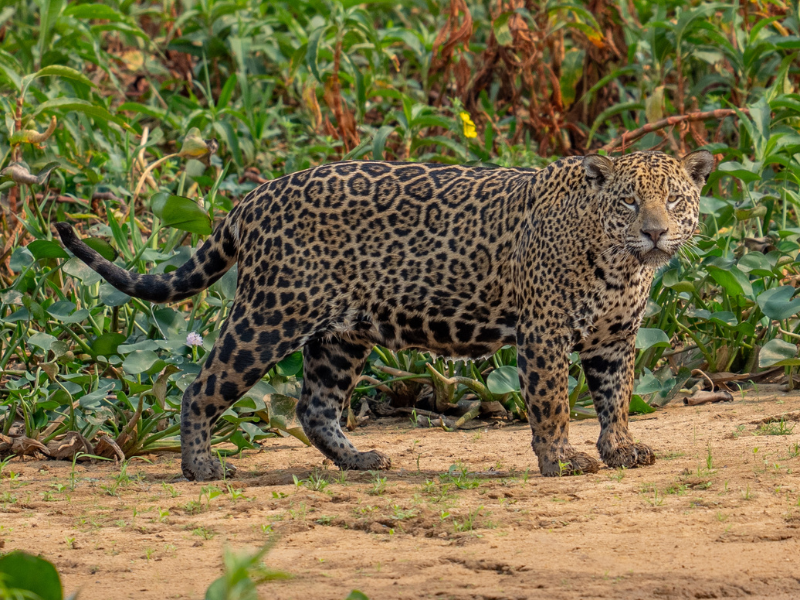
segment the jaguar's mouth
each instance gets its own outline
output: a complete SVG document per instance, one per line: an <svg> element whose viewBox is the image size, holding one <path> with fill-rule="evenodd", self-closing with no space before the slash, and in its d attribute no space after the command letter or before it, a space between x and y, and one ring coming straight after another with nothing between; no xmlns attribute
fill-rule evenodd
<svg viewBox="0 0 800 600"><path fill-rule="evenodd" d="M641 264L652 267L659 267L669 262L672 256L673 255L658 248L654 248L644 253L636 254Z"/></svg>

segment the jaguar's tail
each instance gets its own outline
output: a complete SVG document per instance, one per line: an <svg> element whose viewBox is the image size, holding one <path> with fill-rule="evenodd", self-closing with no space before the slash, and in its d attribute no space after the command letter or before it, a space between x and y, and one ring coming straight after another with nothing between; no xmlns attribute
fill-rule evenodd
<svg viewBox="0 0 800 600"><path fill-rule="evenodd" d="M62 222L55 225L63 243L71 252L99 274L115 288L133 297L157 303L163 303L187 298L207 288L216 281L236 262L239 248L237 220L238 211L234 209L214 233L185 264L169 274L145 275L125 270L104 258L80 239L69 224Z"/></svg>

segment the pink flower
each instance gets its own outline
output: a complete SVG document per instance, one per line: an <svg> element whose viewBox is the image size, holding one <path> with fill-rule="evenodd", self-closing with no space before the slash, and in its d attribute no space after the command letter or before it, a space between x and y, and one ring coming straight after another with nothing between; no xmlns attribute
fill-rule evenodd
<svg viewBox="0 0 800 600"><path fill-rule="evenodd" d="M203 337L199 334L195 332L191 332L187 335L186 342L187 346L202 346L203 342Z"/></svg>

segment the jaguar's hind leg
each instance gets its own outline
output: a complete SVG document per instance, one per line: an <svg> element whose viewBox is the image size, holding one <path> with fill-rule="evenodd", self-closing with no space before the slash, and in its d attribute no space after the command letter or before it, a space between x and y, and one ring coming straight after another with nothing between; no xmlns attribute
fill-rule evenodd
<svg viewBox="0 0 800 600"><path fill-rule="evenodd" d="M342 469L365 470L388 469L391 465L390 458L377 451L359 452L345 436L340 427L339 421L373 346L362 339L346 340L335 338L326 341L318 339L310 341L304 346L304 381L297 413L306 434L315 447Z"/></svg>
<svg viewBox="0 0 800 600"><path fill-rule="evenodd" d="M277 362L296 348L301 343L294 339L282 339L278 330L264 330L257 332L237 326L244 319L235 319L238 312L234 309L234 316L225 323L197 378L185 391L182 402L181 430L182 470L186 479L201 481L223 478L223 468L218 459L212 456L210 440L212 427L220 415L252 387ZM229 465L228 474L235 470Z"/></svg>

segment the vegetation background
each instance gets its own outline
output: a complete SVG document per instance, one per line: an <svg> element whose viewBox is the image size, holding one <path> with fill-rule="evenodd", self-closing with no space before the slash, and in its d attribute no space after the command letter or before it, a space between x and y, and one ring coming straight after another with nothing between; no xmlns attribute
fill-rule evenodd
<svg viewBox="0 0 800 600"><path fill-rule="evenodd" d="M539 167L565 155L655 148L678 155L703 146L719 160L701 200L701 223L695 242L657 275L638 345L635 411L651 411L693 384L772 381L792 387L798 359L800 297L795 299L800 229L800 18L797 1L728 2L664 1L405 0L378 2L347 0L130 0L95 3L58 0L0 0L0 349L0 454L43 452L73 460L83 454L123 458L159 450L176 450L181 393L196 375L233 301L236 270L196 297L173 306L154 306L117 292L53 240L53 222L69 220L105 255L139 272L167 272L178 267L236 203L263 181L341 158ZM415 351L395 353L376 347L354 402L357 409L366 397L439 415L461 400L461 424L487 407L525 420L511 347L486 361L453 363ZM245 450L269 435L303 435L292 414L302 379L302 356L298 352L285 360L219 420L214 438ZM594 418L578 357L573 355L570 400L575 418Z"/></svg>

